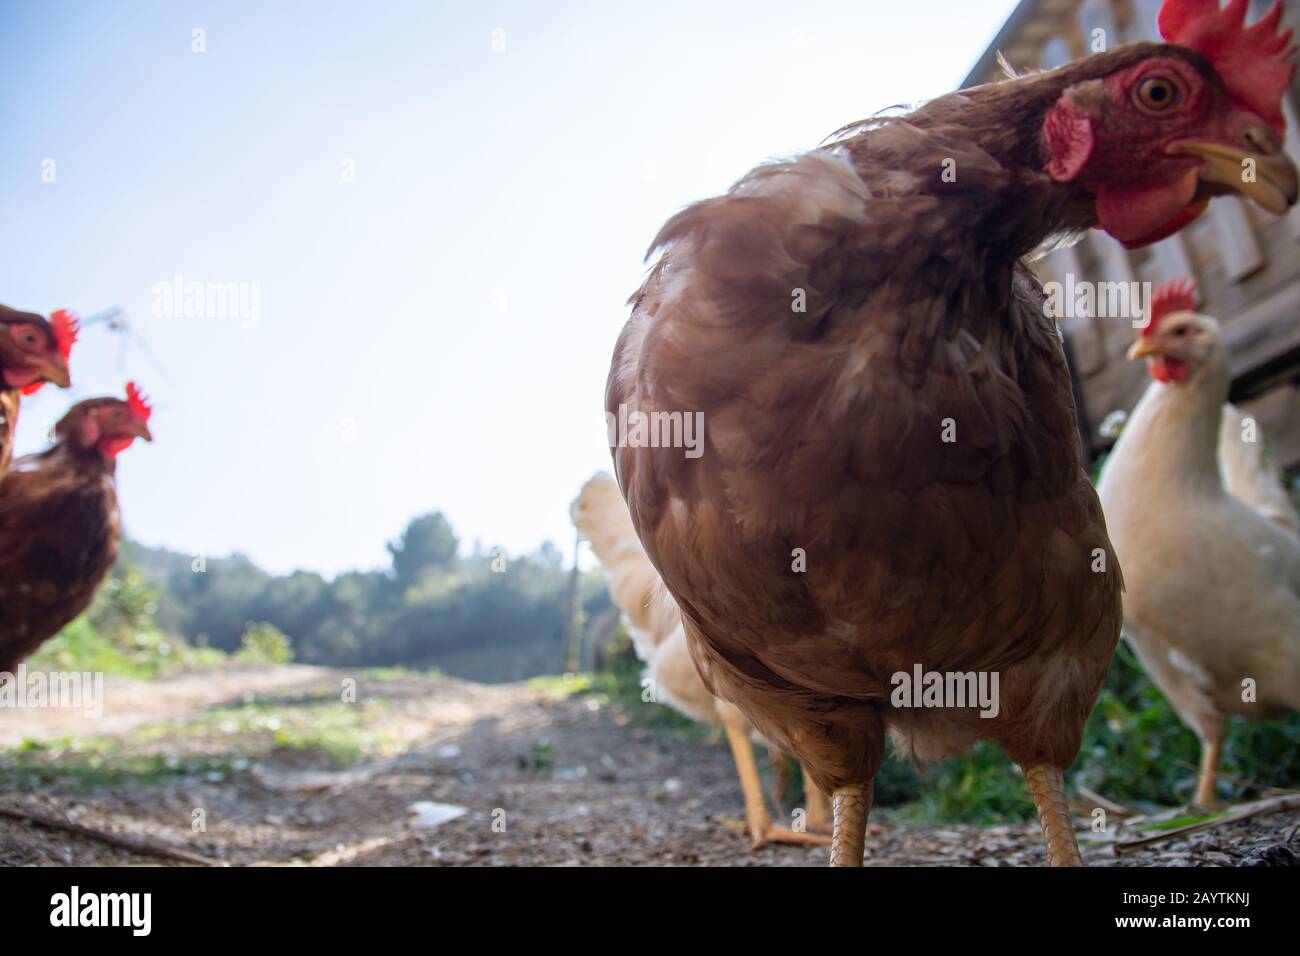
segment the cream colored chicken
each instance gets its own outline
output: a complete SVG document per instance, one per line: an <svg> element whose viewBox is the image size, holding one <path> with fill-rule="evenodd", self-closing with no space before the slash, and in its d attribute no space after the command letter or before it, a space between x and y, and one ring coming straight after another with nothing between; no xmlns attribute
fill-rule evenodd
<svg viewBox="0 0 1300 956"><path fill-rule="evenodd" d="M1267 446L1258 433L1258 422L1226 402L1223 407L1219 449L1220 469L1227 491L1275 523L1295 534L1300 534L1300 518L1286 489L1279 465L1267 453Z"/></svg>
<svg viewBox="0 0 1300 956"><path fill-rule="evenodd" d="M1156 291L1150 323L1130 352L1130 358L1147 360L1154 381L1140 400L1107 463L1099 487L1109 529L1125 577L1124 633L1149 673L1202 743L1202 761L1194 799L1203 805L1214 801L1217 763L1228 714L1260 719L1300 707L1300 538L1296 534L1296 516L1262 447L1263 437L1251 421L1226 402L1231 379L1217 321L1195 312L1194 286L1180 283Z"/></svg>
<svg viewBox="0 0 1300 956"><path fill-rule="evenodd" d="M613 478L599 473L585 484L570 509L573 521L604 566L613 600L623 613L638 657L647 664L646 673L657 700L702 723L723 728L728 737L744 794L747 829L756 848L770 842L824 844L830 841L822 834L829 830L829 808L825 797L806 779L806 829L801 832L774 823L764 798L751 741L754 728L738 709L708 692L692 661L679 610L648 559L632 525L630 514Z"/></svg>

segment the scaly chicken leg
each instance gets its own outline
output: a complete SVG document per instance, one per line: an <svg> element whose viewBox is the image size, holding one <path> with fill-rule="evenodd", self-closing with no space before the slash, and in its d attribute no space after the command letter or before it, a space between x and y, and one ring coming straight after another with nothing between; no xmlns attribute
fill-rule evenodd
<svg viewBox="0 0 1300 956"><path fill-rule="evenodd" d="M834 831L831 847L830 866L835 867L862 867L866 827L874 790L874 781L869 781L866 785L850 784L836 789L833 798Z"/></svg>
<svg viewBox="0 0 1300 956"><path fill-rule="evenodd" d="M1206 807L1212 806L1216 796L1216 771L1220 753L1222 737L1217 736L1202 740L1202 748L1199 777L1194 799L1196 804Z"/></svg>
<svg viewBox="0 0 1300 956"><path fill-rule="evenodd" d="M1022 768L1039 816L1045 840L1048 866L1083 866L1064 790L1063 776L1060 769L1041 764Z"/></svg>
<svg viewBox="0 0 1300 956"><path fill-rule="evenodd" d="M752 849L756 850L770 842L808 845L825 845L828 841L825 836L807 832L800 832L774 824L765 801L752 745L746 728L729 723L725 727L742 788L746 810L746 827L753 840Z"/></svg>

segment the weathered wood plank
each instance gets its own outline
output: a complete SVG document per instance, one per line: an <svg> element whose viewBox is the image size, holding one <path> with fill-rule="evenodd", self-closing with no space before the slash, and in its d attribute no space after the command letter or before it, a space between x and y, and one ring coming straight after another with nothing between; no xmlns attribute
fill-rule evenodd
<svg viewBox="0 0 1300 956"><path fill-rule="evenodd" d="M1229 365L1235 379L1272 360L1300 348L1300 283L1293 283L1280 288L1270 295L1253 303L1244 310L1223 321L1225 342L1230 356Z"/></svg>

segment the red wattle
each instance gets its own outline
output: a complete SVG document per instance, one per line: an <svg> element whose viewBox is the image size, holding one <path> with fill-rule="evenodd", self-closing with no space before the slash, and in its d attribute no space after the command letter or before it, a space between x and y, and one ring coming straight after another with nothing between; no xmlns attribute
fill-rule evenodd
<svg viewBox="0 0 1300 956"><path fill-rule="evenodd" d="M113 459L133 443L134 438L129 436L113 436L102 439L97 446L100 452L105 458Z"/></svg>
<svg viewBox="0 0 1300 956"><path fill-rule="evenodd" d="M34 385L38 388L43 383L38 372L18 368L6 368L0 375L3 379L5 387L24 390L24 394L31 394L25 390Z"/></svg>
<svg viewBox="0 0 1300 956"><path fill-rule="evenodd" d="M1193 169L1178 179L1163 185L1131 187L1101 186L1097 193L1096 207L1100 227L1129 248L1135 248L1158 241L1176 232L1202 213L1208 202L1193 202L1197 187L1197 171Z"/></svg>
<svg viewBox="0 0 1300 956"><path fill-rule="evenodd" d="M1186 362L1181 360L1164 356L1156 356L1151 359L1149 366L1150 373L1154 379L1162 383L1174 383L1182 381L1187 375L1188 368Z"/></svg>

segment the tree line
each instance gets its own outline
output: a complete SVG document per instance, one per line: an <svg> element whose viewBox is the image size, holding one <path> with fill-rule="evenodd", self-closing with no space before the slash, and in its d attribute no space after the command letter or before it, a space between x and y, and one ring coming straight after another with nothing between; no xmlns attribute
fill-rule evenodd
<svg viewBox="0 0 1300 956"><path fill-rule="evenodd" d="M209 560L129 542L122 551L122 565L139 569L158 590L157 627L197 645L234 653L240 648L250 627L276 629L286 636L295 661L320 665L436 669L455 676L492 683L562 672L569 615L569 573L559 549L547 541L530 554L510 557L499 549L461 554L460 542L446 518L437 512L413 518L399 538L388 545L390 566L377 570L345 572L331 579L302 569L287 575L270 575L243 554ZM609 607L609 599L598 571L581 576L579 596L585 617Z"/></svg>

